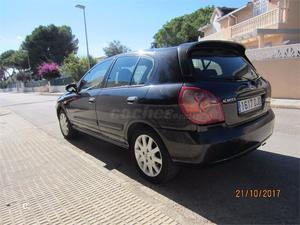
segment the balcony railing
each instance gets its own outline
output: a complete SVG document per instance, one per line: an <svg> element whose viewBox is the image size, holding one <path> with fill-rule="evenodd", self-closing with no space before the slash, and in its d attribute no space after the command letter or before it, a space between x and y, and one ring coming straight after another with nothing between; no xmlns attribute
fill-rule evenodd
<svg viewBox="0 0 300 225"><path fill-rule="evenodd" d="M272 10L257 16L251 18L226 29L209 35L202 38L199 40L231 40L236 37L253 32L257 29L262 28L267 28L271 26L277 25L282 22L282 10L278 8L276 8Z"/></svg>
<svg viewBox="0 0 300 225"><path fill-rule="evenodd" d="M235 25L230 28L232 29L231 34L232 38L245 34L249 33L257 29L262 28L266 28L273 25L279 24L280 20L280 8L276 8L272 10L242 22Z"/></svg>

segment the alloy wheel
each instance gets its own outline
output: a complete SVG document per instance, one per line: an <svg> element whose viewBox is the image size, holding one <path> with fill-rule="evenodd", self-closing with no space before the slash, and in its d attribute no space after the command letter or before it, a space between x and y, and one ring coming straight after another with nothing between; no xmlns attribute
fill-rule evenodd
<svg viewBox="0 0 300 225"><path fill-rule="evenodd" d="M135 158L136 158L139 168L148 176L152 177L156 177L161 172L163 163L162 160L162 155L158 145L157 144L150 136L146 135L141 135L136 138L136 139L134 147Z"/></svg>
<svg viewBox="0 0 300 225"><path fill-rule="evenodd" d="M69 126L68 121L66 115L63 113L60 114L60 120L59 118L60 125L62 132L65 136L67 136L69 132L69 128L68 124Z"/></svg>

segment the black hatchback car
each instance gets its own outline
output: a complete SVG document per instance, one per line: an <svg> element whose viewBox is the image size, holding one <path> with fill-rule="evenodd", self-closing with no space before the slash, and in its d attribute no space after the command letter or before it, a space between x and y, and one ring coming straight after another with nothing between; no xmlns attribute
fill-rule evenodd
<svg viewBox="0 0 300 225"><path fill-rule="evenodd" d="M162 182L174 176L178 170L178 162L191 163L212 163L226 160L243 154L259 147L273 133L274 119L274 114L270 106L271 88L269 82L259 75L245 54L245 48L241 45L233 42L213 41L193 42L174 47L134 52L118 55L107 59L99 63L87 72L77 84L71 84L66 87L67 93L59 98L57 104L57 113L62 133L65 138L72 138L78 131L86 133L105 140L122 147L129 148L138 169L147 179L153 182Z"/></svg>

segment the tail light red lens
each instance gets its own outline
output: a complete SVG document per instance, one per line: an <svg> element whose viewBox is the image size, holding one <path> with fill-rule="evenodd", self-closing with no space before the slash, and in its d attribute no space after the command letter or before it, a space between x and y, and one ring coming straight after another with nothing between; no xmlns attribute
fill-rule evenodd
<svg viewBox="0 0 300 225"><path fill-rule="evenodd" d="M188 119L194 123L199 124L210 124L222 122L224 121L224 114L222 106L220 100L214 95L209 91L194 87L183 86L180 91L179 98L179 105L182 112Z"/></svg>

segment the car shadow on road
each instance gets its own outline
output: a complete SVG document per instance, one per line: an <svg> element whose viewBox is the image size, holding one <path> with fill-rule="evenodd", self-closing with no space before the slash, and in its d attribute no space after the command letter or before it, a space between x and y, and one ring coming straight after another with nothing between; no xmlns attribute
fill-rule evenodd
<svg viewBox="0 0 300 225"><path fill-rule="evenodd" d="M186 165L182 167L181 171L177 177L167 183L159 185L152 184L144 180L137 171L131 160L127 151L108 143L88 136L83 135L70 143L105 163L108 169L115 169L145 185L170 199L215 223L222 224L299 224L299 159L292 157L282 155L258 150L238 159L225 163L207 167L191 166ZM237 189L273 189L280 190L280 197L264 198L237 198L235 195Z"/></svg>

